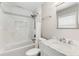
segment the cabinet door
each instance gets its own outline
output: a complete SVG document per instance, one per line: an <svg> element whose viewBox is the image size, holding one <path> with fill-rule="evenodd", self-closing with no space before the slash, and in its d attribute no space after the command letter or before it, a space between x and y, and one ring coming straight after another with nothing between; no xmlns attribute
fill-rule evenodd
<svg viewBox="0 0 79 59"><path fill-rule="evenodd" d="M54 49L40 42L39 46L41 50L41 55L44 56L65 56L65 55Z"/></svg>

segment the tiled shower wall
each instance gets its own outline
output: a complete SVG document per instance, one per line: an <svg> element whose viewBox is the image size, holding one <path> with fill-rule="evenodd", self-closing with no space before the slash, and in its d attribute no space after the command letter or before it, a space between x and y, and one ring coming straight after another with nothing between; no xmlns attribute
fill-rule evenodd
<svg viewBox="0 0 79 59"><path fill-rule="evenodd" d="M22 13L25 13L25 11L21 9L19 9L14 7L7 7L6 6L4 7L3 6L0 8L0 49L5 48L6 46L8 46L8 45L15 45L15 44L21 43L21 42L30 41L32 39L33 36L32 35L33 33L32 32L33 32L33 29L34 27L33 26L34 23L33 23L33 19L31 17L22 17L21 15L18 16L18 15L10 14L11 12L16 12L25 15L25 14ZM22 37L22 34L25 34L25 37L23 38L24 35ZM8 13L4 12L4 11L9 11ZM25 16L29 16L29 14L31 14L31 11L30 12L28 15ZM26 10L26 12L29 12L29 11ZM19 32L16 31L19 30ZM23 27L24 29L21 28ZM15 10L12 10L15 9ZM18 11L20 11L18 12ZM19 26L17 27L17 26ZM23 32L23 31L25 31ZM25 32L27 32L25 33ZM26 34L26 33L28 33ZM10 13L9 12L10 12ZM24 26L24 27L23 26ZM20 30L19 30L20 29Z"/></svg>

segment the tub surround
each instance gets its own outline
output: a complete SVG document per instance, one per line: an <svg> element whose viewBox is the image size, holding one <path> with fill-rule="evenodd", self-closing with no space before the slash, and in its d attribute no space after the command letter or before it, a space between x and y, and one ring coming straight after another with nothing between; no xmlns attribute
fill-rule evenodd
<svg viewBox="0 0 79 59"><path fill-rule="evenodd" d="M28 42L24 41L26 42L21 42L17 44L13 45L15 44L11 45L9 45L2 49L2 52L0 48L0 56L25 56L25 53L26 51L35 47L35 44L31 41Z"/></svg>

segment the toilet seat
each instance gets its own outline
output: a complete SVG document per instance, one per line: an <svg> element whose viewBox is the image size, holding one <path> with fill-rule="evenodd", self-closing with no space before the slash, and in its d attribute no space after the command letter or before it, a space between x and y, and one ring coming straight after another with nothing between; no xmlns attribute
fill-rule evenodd
<svg viewBox="0 0 79 59"><path fill-rule="evenodd" d="M27 56L36 56L40 53L40 49L38 48L35 48L28 50L26 53Z"/></svg>

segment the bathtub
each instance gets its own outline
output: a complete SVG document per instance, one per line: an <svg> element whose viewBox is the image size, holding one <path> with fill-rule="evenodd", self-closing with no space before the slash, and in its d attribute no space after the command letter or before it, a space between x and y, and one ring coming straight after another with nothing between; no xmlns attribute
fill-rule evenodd
<svg viewBox="0 0 79 59"><path fill-rule="evenodd" d="M0 56L26 56L25 53L26 51L32 48L34 48L34 43L31 41L27 42L26 41L13 45L6 46L5 49L4 49L0 52Z"/></svg>

